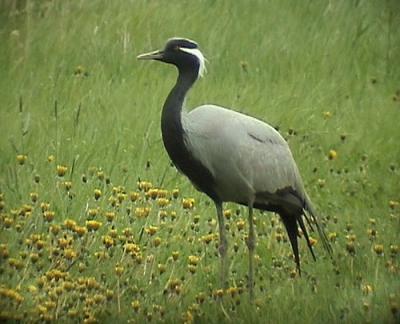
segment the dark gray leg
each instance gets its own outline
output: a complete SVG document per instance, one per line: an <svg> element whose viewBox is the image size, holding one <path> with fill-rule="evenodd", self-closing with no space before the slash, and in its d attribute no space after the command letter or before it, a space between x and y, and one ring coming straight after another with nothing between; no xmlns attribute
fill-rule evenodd
<svg viewBox="0 0 400 324"><path fill-rule="evenodd" d="M247 241L247 245L249 252L249 264L248 281L249 293L250 301L253 301L254 297L254 253L256 242L253 220L253 208L250 204L249 207L249 212L248 216L249 226L249 232Z"/></svg>
<svg viewBox="0 0 400 324"><path fill-rule="evenodd" d="M223 214L222 203L219 203L215 202L217 212L219 227L219 252L221 260L220 275L220 284L222 288L227 288L227 256L228 244L225 233L224 217Z"/></svg>

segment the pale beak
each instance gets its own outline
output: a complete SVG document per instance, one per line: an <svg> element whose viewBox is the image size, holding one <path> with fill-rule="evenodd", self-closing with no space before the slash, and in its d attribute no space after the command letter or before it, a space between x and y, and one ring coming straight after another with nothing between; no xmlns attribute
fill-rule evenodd
<svg viewBox="0 0 400 324"><path fill-rule="evenodd" d="M158 50L147 53L141 54L137 56L137 59L142 60L159 60L163 58L163 51Z"/></svg>

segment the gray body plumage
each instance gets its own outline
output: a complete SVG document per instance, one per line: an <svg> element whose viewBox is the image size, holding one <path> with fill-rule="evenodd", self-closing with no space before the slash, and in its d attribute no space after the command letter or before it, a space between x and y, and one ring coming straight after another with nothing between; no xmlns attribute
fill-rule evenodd
<svg viewBox="0 0 400 324"><path fill-rule="evenodd" d="M288 145L281 135L272 127L255 118L214 105L204 105L182 115L182 122L185 133L184 139L189 151L210 171L215 180L215 189L221 200L245 204L256 203L266 205L279 203L289 208L293 205L297 209L304 207L305 195L302 181ZM284 190L297 193L297 197L291 194L286 195L276 194Z"/></svg>

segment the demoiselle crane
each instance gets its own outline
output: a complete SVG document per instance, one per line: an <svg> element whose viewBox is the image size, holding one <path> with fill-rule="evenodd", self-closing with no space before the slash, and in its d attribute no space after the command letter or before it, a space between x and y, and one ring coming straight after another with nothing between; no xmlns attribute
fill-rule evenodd
<svg viewBox="0 0 400 324"><path fill-rule="evenodd" d="M249 252L249 265L248 282L250 298L253 299L254 272L253 261L256 241L253 218L253 208L278 213L288 233L297 268L300 274L300 263L297 238L299 226L315 261L315 257L303 217L311 228L316 227L325 248L331 253L331 248L309 198L305 191L299 172L288 145L281 135L271 126L255 118L215 105L202 105L188 112L182 109L188 91L205 70L205 59L196 42L183 38L172 38L167 41L164 49L138 55L139 60L155 60L174 65L178 68L177 82L169 94L162 109L161 126L163 142L170 158L178 170L187 176L195 187L209 196L215 204L219 223L219 250L221 261L220 275L221 285L226 286L228 244L225 232L223 209L223 202L234 202L248 207L249 234L246 242Z"/></svg>

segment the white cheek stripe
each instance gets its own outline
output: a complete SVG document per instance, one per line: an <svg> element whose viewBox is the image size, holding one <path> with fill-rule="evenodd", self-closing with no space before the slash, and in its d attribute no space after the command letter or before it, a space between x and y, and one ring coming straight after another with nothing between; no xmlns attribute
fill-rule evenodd
<svg viewBox="0 0 400 324"><path fill-rule="evenodd" d="M203 77L206 71L206 67L205 64L206 60L204 56L199 49L195 48L195 49L186 48L184 47L180 47L180 50L195 56L199 61L199 71L198 73L200 77Z"/></svg>

